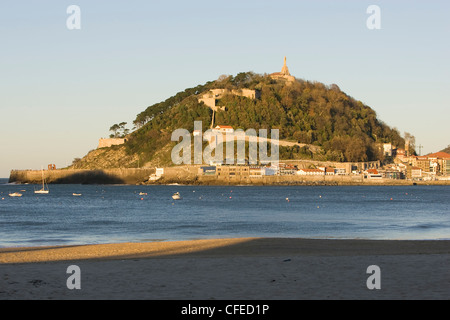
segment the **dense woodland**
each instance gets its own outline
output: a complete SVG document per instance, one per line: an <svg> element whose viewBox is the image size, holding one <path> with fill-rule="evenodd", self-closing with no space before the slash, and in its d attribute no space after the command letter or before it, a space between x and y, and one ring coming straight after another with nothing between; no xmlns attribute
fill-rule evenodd
<svg viewBox="0 0 450 320"><path fill-rule="evenodd" d="M149 161L157 151L169 144L175 144L169 140L174 129L183 128L192 132L195 120L202 120L204 131L211 125L212 110L198 101L198 96L210 89L217 88L239 89L244 88L259 90L260 94L258 100L232 95L225 95L217 104L224 107L225 111L215 112L215 124L229 125L236 129L279 129L281 139L319 146L322 151L314 153L307 147L280 147L280 159L311 158L334 161L365 161L382 159L382 154L376 143L390 142L397 147L404 147L405 143L398 130L390 127L377 118L376 112L363 103L342 92L336 84L328 86L321 83L298 80L290 84L273 80L268 76L249 72L231 76L221 76L218 80L187 89L164 101L150 106L136 117L134 124L137 129L129 135L126 147L129 154L138 153L143 161Z"/></svg>

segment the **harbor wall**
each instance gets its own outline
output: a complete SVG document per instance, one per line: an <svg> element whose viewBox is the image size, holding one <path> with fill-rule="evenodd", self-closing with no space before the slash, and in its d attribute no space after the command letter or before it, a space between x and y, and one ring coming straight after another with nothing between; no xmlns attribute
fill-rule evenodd
<svg viewBox="0 0 450 320"><path fill-rule="evenodd" d="M121 169L100 169L96 170L78 169L70 169L44 170L44 178L46 183L53 184L137 184L147 180L149 176L155 172L155 168L137 169L139 168ZM42 183L42 170L13 170L10 174L9 183L23 183L38 184Z"/></svg>
<svg viewBox="0 0 450 320"><path fill-rule="evenodd" d="M46 183L53 184L171 184L216 185L412 185L413 181L407 180L383 179L367 179L360 175L331 175L309 176L290 175L282 176L261 176L257 177L247 176L224 177L200 175L198 166L180 166L164 168L164 175L159 179L155 181L150 181L149 176L156 173L156 168L131 168L90 170L84 169L70 169L44 170L44 176ZM9 183L19 183L42 184L42 170L12 170L10 176ZM450 185L450 181L442 181L418 181L414 184L423 185Z"/></svg>

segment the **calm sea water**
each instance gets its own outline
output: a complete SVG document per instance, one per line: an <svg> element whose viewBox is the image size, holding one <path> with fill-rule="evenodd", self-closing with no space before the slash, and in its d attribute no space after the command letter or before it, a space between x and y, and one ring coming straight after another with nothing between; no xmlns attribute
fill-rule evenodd
<svg viewBox="0 0 450 320"><path fill-rule="evenodd" d="M34 185L13 185L0 180L0 247L150 241L199 239L223 237L284 237L361 239L450 239L450 186L444 186L335 186L321 187L291 186L287 187L227 186L117 186L95 185L50 185L50 194L42 195L34 194L33 190L39 187ZM23 196L19 198L8 197L9 192L22 191ZM172 200L171 195L179 191L183 199L176 201ZM76 198L73 193L83 194ZM141 191L148 195L138 195Z"/></svg>

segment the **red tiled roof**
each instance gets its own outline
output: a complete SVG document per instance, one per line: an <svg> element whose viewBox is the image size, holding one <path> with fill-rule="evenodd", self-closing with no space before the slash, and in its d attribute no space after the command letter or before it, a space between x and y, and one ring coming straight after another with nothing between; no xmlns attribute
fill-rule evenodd
<svg viewBox="0 0 450 320"><path fill-rule="evenodd" d="M431 158L450 158L450 154L449 154L445 152L437 152L435 153L434 153L426 155L426 157Z"/></svg>

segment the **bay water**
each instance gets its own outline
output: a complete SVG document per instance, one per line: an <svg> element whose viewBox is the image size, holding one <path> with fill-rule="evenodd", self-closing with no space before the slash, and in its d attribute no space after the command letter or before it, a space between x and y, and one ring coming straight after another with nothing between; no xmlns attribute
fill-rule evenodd
<svg viewBox="0 0 450 320"><path fill-rule="evenodd" d="M144 186L114 185L50 185L50 194L37 194L33 192L41 186L8 184L6 179L0 182L0 247L89 244L131 242L186 240L216 238L255 237L282 237L336 239L450 239L450 186L267 186L188 186L178 185ZM171 195L178 191L182 198L174 201ZM12 192L21 192L23 197L9 197Z"/></svg>

